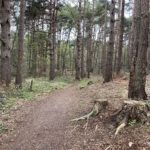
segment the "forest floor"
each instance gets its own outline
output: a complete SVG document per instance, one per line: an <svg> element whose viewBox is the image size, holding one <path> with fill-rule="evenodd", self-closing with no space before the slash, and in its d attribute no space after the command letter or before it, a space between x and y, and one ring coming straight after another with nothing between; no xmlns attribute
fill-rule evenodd
<svg viewBox="0 0 150 150"><path fill-rule="evenodd" d="M111 123L107 121L107 118L116 110L120 107L125 99L127 99L127 92L128 80L125 78L121 78L119 79L115 79L112 83L103 84L101 79L91 85L80 87L77 84L73 85L69 85L62 89L54 91L42 97L35 101L29 101L20 106L14 106L9 113L2 116L2 119L9 129L8 131L0 135L0 150L129 150L150 150L150 126L143 126L137 123L133 120L131 120L128 126L124 129L116 136L114 136L115 130ZM99 114L98 116L91 118L87 121L85 120L77 122L72 122L69 120L82 116L90 111L93 105L92 102L96 99L106 99L110 102L109 106L105 112ZM150 76L148 76L147 91L148 95L150 95Z"/></svg>

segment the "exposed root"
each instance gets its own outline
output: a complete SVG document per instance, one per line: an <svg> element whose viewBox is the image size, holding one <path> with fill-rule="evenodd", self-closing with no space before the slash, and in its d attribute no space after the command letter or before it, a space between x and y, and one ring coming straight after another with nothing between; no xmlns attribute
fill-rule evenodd
<svg viewBox="0 0 150 150"><path fill-rule="evenodd" d="M111 146L108 146L105 150L111 149L110 148Z"/></svg>
<svg viewBox="0 0 150 150"><path fill-rule="evenodd" d="M121 124L117 127L115 134L116 136L121 130L122 129L127 125L128 120L128 116L126 116L123 120Z"/></svg>
<svg viewBox="0 0 150 150"><path fill-rule="evenodd" d="M127 124L123 123L122 124L118 126L116 130L115 135L117 135L121 129L123 129L126 125Z"/></svg>
<svg viewBox="0 0 150 150"><path fill-rule="evenodd" d="M102 110L106 109L107 104L108 106L108 101L106 100L96 100L94 103L94 105L92 111L90 113L78 118L76 118L70 121L78 121L88 119L93 116L95 116L99 114Z"/></svg>
<svg viewBox="0 0 150 150"><path fill-rule="evenodd" d="M110 119L111 123L115 123L116 129L115 136L118 135L119 132L131 122L129 121L136 120L136 122L144 124L150 122L150 102L148 101L141 101L129 100L125 100L121 108L110 117ZM76 118L70 121L78 121L87 119L87 121L90 117L98 115L101 111L105 110L107 105L108 105L108 101L106 100L96 100L94 103L94 105L91 112L81 117L77 118Z"/></svg>
<svg viewBox="0 0 150 150"><path fill-rule="evenodd" d="M116 112L112 117L111 115L111 119L114 123L114 120L117 126L118 126L116 130L115 135L117 135L124 127L128 125L130 119L131 120L136 120L136 121L141 123L144 124L148 122L149 122L148 110L149 108L147 104L148 103L144 101L140 101L128 100L129 101L124 101L124 103L121 109Z"/></svg>
<svg viewBox="0 0 150 150"><path fill-rule="evenodd" d="M145 107L146 106L146 102L141 101L129 100L128 101L124 101L124 105L125 104L132 106L144 106Z"/></svg>

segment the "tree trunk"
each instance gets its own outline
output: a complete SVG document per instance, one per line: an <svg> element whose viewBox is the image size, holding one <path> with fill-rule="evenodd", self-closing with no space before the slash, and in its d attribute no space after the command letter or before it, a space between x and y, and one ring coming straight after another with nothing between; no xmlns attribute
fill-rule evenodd
<svg viewBox="0 0 150 150"><path fill-rule="evenodd" d="M85 16L86 2L86 0L84 0L84 5L83 18L83 24L82 33L83 31L82 38L83 36L82 41L82 45L81 58L81 78L84 78L86 76L85 65L85 22L86 24L85 18L86 20Z"/></svg>
<svg viewBox="0 0 150 150"><path fill-rule="evenodd" d="M115 21L116 19L115 23L114 38L115 42L114 40L114 56L113 67L113 71L116 72L117 68L117 61L118 55L117 57L118 52L119 38L120 24L121 16L120 12L121 14L120 10L121 12L121 0L116 0L117 5L118 4L117 8L118 10L116 14Z"/></svg>
<svg viewBox="0 0 150 150"><path fill-rule="evenodd" d="M1 32L1 39L0 37L1 45L1 81L5 83L7 87L8 85L9 87L9 85L11 81L11 74L10 57L10 48L11 50L10 45L10 0L0 0L0 16Z"/></svg>
<svg viewBox="0 0 150 150"><path fill-rule="evenodd" d="M133 45L133 52L131 68L130 73L129 89L128 97L132 99L138 99L136 100L143 99L147 99L147 95L145 91L146 77L147 58L148 41L149 23L149 1L145 0L137 0L135 4L134 2L135 13L134 11L133 22L133 33L132 33L134 38Z"/></svg>
<svg viewBox="0 0 150 150"><path fill-rule="evenodd" d="M75 66L76 71L75 78L76 80L80 80L81 78L81 16L80 18L81 11L81 7L82 1L80 0L79 3L79 11L78 9L79 13L79 14L77 22L77 39L76 43L77 42L76 54L75 63L76 61Z"/></svg>
<svg viewBox="0 0 150 150"><path fill-rule="evenodd" d="M25 6L25 0L21 0L20 3L20 11L19 24L18 39L18 45L17 52L18 50L17 54L18 56L17 60L17 64L16 79L16 85L19 85L19 87L22 87L22 70L23 54L23 45L24 41L23 43L24 37L24 22Z"/></svg>
<svg viewBox="0 0 150 150"><path fill-rule="evenodd" d="M105 71L104 82L110 82L112 80L113 70L112 71L113 65L113 60L114 44L114 31L115 15L115 0L111 0L111 4L110 17L110 32L109 41L109 45L107 53L106 66Z"/></svg>
<svg viewBox="0 0 150 150"><path fill-rule="evenodd" d="M50 6L49 10L50 14L50 23L49 36L49 40L50 56L50 67L49 76L49 80L54 80L55 76L55 70L56 64L55 60L56 60L55 56L56 52L55 53L56 49L55 43L56 41L56 20L57 22L56 18L57 12L56 8L57 4L57 1L53 0L50 1Z"/></svg>
<svg viewBox="0 0 150 150"><path fill-rule="evenodd" d="M61 66L60 62L61 52L60 54L61 43L62 37L61 39L62 32L62 28L60 28L58 36L59 36L58 40L57 53L57 69L58 73L60 70L60 66Z"/></svg>
<svg viewBox="0 0 150 150"><path fill-rule="evenodd" d="M105 66L106 68L105 64L106 66L106 61L107 47L106 36L107 38L107 11L108 7L107 9L108 5L107 0L106 0L105 5L105 15L104 30L104 35L103 40L104 38L103 43L102 49L101 60L101 72L104 78L105 74Z"/></svg>
<svg viewBox="0 0 150 150"><path fill-rule="evenodd" d="M87 24L87 30L86 28L87 32L87 77L90 78L90 74L92 69L92 27L90 19L89 22Z"/></svg>
<svg viewBox="0 0 150 150"><path fill-rule="evenodd" d="M31 44L32 46L32 50L31 54L32 62L31 74L35 77L37 76L37 56L36 41L36 23L35 19L32 23L32 31L31 36L32 36L31 40L32 40Z"/></svg>
<svg viewBox="0 0 150 150"><path fill-rule="evenodd" d="M62 65L62 73L63 75L66 70L66 56L69 44L70 40L70 36L72 29L72 27L70 27L68 31L68 33L67 40L65 45L65 49L62 55L62 60L63 58Z"/></svg>
<svg viewBox="0 0 150 150"><path fill-rule="evenodd" d="M122 0L120 12L121 12L120 15L120 22L119 33L119 37L118 50L118 54L117 69L117 75L119 75L121 70L122 64L122 53L123 43L123 39L124 25L124 14L125 0Z"/></svg>

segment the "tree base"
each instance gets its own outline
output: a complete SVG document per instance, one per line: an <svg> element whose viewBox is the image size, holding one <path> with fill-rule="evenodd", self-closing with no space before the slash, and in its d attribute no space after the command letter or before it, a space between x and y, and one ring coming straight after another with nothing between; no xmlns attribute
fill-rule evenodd
<svg viewBox="0 0 150 150"><path fill-rule="evenodd" d="M116 136L120 131L121 129L128 125L130 121L135 120L137 120L135 121L143 124L148 123L149 123L149 117L148 113L149 111L149 107L147 102L131 100L127 100L129 101L124 101L124 103L121 109L116 112L116 113L111 116L111 121L115 122L115 123L117 127L115 134Z"/></svg>

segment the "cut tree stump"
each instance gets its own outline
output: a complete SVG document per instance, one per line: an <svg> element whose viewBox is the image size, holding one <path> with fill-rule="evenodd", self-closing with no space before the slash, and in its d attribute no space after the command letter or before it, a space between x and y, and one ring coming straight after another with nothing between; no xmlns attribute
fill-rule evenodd
<svg viewBox="0 0 150 150"><path fill-rule="evenodd" d="M144 124L148 123L149 125L150 119L150 101L143 101L129 100L125 100L121 108L114 113L110 118L111 123L115 123L116 127L117 127L116 130L115 135L117 135L124 127L128 125L130 121L135 120L136 120L136 122ZM93 116L95 116L97 115L104 110L105 110L108 104L108 102L107 100L103 100L99 99L94 101L94 105L90 113L87 114L81 117L77 118L76 118L70 121L77 121L81 120L88 119Z"/></svg>
<svg viewBox="0 0 150 150"><path fill-rule="evenodd" d="M136 120L136 122L143 123L141 124L149 123L149 115L148 117L149 107L147 101L140 101L130 100L126 100L128 101L124 101L122 108L116 112L116 113L111 116L111 121L115 121L115 122L117 126L117 128L115 134L116 136L120 131L122 129L126 126L128 125L129 121Z"/></svg>
<svg viewBox="0 0 150 150"><path fill-rule="evenodd" d="M101 111L105 110L108 104L108 101L106 100L101 100L99 99L94 101L94 105L91 112L81 117L77 118L76 118L70 121L76 121L88 119L93 116L94 116L98 115Z"/></svg>

